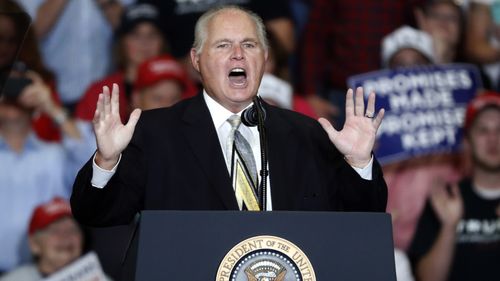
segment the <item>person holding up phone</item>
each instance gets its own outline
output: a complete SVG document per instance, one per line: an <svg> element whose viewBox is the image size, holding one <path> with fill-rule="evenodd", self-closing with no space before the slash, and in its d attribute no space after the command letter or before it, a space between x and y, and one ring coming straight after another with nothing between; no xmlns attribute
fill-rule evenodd
<svg viewBox="0 0 500 281"><path fill-rule="evenodd" d="M24 257L29 255L19 250L26 241L23 239L31 212L35 206L57 195L68 199L71 173L67 167L68 155L61 144L44 142L34 133L32 122L35 107L27 105L31 102L43 105L42 98L45 92L39 90L43 87L33 74L33 83L25 85L20 92L11 92L0 98L0 184L2 188L0 198L0 220L2 224L0 228L0 236L3 240L0 244L0 273L10 270L22 262ZM12 84L11 89L19 89L27 80L18 80ZM29 97L31 92L34 97Z"/></svg>
<svg viewBox="0 0 500 281"><path fill-rule="evenodd" d="M60 80L45 66L42 60L34 28L29 29L25 17L29 17L18 3L12 0L4 0L0 2L0 11L10 11L9 13L0 12L0 39L6 41L0 48L0 82L2 87L8 77L10 81L5 87L14 87L14 89L7 88L8 92L15 95L20 94L22 89L32 83L33 79L27 76L37 75L35 84L49 90L49 96L54 104L59 106L61 103L56 89L57 85L56 81ZM61 141L62 136L61 127L66 115L61 113L54 116L45 113L41 110L35 109L32 120L33 128L38 137L47 141ZM38 88L35 92L40 92L41 87L35 87ZM16 79L24 80L18 84ZM28 73L36 72L34 74L25 75ZM19 77L12 77L12 74Z"/></svg>

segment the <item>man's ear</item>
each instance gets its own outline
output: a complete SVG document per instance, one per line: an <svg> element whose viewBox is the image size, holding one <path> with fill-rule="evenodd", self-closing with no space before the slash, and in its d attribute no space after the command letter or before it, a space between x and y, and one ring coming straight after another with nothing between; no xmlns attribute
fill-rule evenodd
<svg viewBox="0 0 500 281"><path fill-rule="evenodd" d="M38 237L35 237L36 234L32 235L30 235L28 239L30 249L32 254L36 256L40 255L41 249L39 245Z"/></svg>
<svg viewBox="0 0 500 281"><path fill-rule="evenodd" d="M196 49L192 48L191 47L190 56L191 58L191 62L193 66L197 72L200 72L199 61L199 55L197 53Z"/></svg>

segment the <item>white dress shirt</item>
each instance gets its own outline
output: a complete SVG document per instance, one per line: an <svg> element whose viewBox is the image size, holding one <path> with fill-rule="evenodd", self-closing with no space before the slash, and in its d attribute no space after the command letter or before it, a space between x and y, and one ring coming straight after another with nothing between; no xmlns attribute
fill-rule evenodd
<svg viewBox="0 0 500 281"><path fill-rule="evenodd" d="M218 103L204 91L203 95L213 121L225 159L228 164L231 156L226 154L227 141L231 130L231 124L227 121L234 113L228 110ZM238 130L248 142L252 149L256 165L257 172L261 170L261 163L260 144L259 133L257 127L248 127L242 123L241 123ZM267 188L266 195L267 199L266 210L272 210L271 194L270 189L270 175L267 178ZM261 183L261 176L258 172L258 182ZM241 116L243 110L235 114ZM253 106L252 102L247 108ZM229 174L230 172L230 167L227 167Z"/></svg>
<svg viewBox="0 0 500 281"><path fill-rule="evenodd" d="M230 116L235 114L228 110L218 103L204 91L203 95L213 121L215 130L216 130L226 163L228 163L228 155L226 155L226 143L232 126L227 121ZM260 146L259 133L257 127L247 127L242 123L238 129L248 142L253 150L253 154L255 158L257 171L261 171L261 163ZM97 166L94 155L93 168L93 174L91 182L94 187L99 188L103 188L114 174L120 161L114 166L112 170L105 170ZM360 168L352 167L364 180L372 180L372 174L373 156L372 158L365 168ZM272 210L271 189L270 180L271 172L267 178L267 190L266 194L267 200L267 209L268 211ZM258 172L258 181L261 182L261 176ZM236 114L241 116L242 110ZM227 167L229 174L230 172L230 167ZM252 102L247 108L253 105Z"/></svg>

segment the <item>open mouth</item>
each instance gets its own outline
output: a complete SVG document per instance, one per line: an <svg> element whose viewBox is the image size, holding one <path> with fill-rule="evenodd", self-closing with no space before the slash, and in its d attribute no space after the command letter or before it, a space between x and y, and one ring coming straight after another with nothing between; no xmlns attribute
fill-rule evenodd
<svg viewBox="0 0 500 281"><path fill-rule="evenodd" d="M233 68L229 73L228 77L231 85L234 87L238 88L245 87L247 83L247 77L245 69L241 68Z"/></svg>

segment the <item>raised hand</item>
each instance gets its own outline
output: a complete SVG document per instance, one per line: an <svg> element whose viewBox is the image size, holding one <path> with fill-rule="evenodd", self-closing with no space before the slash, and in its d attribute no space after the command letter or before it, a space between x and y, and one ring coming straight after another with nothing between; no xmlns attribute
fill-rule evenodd
<svg viewBox="0 0 500 281"><path fill-rule="evenodd" d="M462 217L463 215L463 203L459 188L456 184L451 185L449 191L447 190L446 183L441 180L435 180L433 183L431 188L430 199L431 204L438 218L444 227L451 227L454 229Z"/></svg>
<svg viewBox="0 0 500 281"><path fill-rule="evenodd" d="M371 161L371 155L375 141L376 133L382 121L384 114L384 109L379 110L378 114L375 115L375 93L370 93L366 110L365 109L363 93L363 88L360 87L356 89L355 102L354 100L353 89L348 89L346 97L346 120L342 129L338 132L327 119L321 118L318 120L328 135L330 140L343 155L348 163L352 166L362 168L366 166Z"/></svg>
<svg viewBox="0 0 500 281"><path fill-rule="evenodd" d="M119 90L117 84L113 84L112 92L110 97L109 88L106 86L103 87L103 93L99 94L96 110L94 115L93 124L97 144L96 163L99 167L109 170L118 162L120 155L129 143L131 139L141 113L141 109L135 109L131 114L128 123L125 125L122 124L119 113Z"/></svg>

